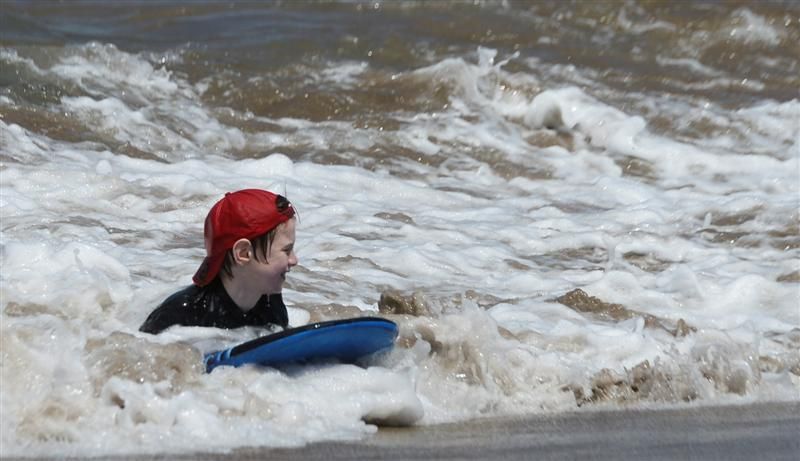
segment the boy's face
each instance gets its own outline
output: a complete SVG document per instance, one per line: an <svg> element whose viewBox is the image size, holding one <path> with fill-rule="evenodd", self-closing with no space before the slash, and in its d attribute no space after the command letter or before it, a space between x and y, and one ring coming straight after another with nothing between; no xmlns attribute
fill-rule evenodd
<svg viewBox="0 0 800 461"><path fill-rule="evenodd" d="M267 262L263 262L253 259L252 261L256 279L262 290L262 294L271 294L280 293L288 271L294 266L298 264L298 258L294 252L296 219L290 219L278 227L273 241L270 247Z"/></svg>

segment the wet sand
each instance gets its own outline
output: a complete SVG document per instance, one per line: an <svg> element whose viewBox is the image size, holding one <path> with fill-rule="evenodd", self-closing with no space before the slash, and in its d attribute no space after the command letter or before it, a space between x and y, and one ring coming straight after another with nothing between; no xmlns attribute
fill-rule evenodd
<svg viewBox="0 0 800 461"><path fill-rule="evenodd" d="M348 459L404 459L415 460L438 459L496 460L603 459L611 460L632 459L664 460L689 459L750 460L797 460L800 455L800 402L759 404L743 406L697 407L688 409L652 410L593 410L563 414L526 417L493 419L410 429L383 429L375 436L359 443L320 443L293 450L241 450L229 459L343 460Z"/></svg>
<svg viewBox="0 0 800 461"><path fill-rule="evenodd" d="M293 449L248 448L225 454L202 454L170 455L114 458L120 460L265 460L422 460L435 459L464 460L582 459L605 460L637 459L660 460L797 460L800 453L800 401L790 402L652 410L587 410L561 414L485 419L463 423L409 428L383 428L375 435L359 442L324 442Z"/></svg>

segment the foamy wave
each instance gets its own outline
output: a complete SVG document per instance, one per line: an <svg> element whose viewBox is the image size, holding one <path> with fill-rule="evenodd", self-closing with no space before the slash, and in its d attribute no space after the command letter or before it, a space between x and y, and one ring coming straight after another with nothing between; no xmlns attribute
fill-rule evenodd
<svg viewBox="0 0 800 461"><path fill-rule="evenodd" d="M748 43L761 43L767 45L775 45L779 44L785 35L780 27L766 20L765 18L754 13L747 8L740 8L732 13L732 18L735 24L722 32L727 32L731 39Z"/></svg>

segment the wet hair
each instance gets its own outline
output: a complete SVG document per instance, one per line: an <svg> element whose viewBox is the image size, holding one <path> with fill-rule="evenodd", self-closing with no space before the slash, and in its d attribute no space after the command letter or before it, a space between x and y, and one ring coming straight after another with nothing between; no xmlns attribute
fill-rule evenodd
<svg viewBox="0 0 800 461"><path fill-rule="evenodd" d="M281 223L273 229L262 235L249 240L253 249L255 259L260 262L268 262L268 256L273 242L278 230L284 223ZM222 266L220 270L220 274L224 273L229 278L233 278L232 268L235 263L233 249L229 249L226 254Z"/></svg>

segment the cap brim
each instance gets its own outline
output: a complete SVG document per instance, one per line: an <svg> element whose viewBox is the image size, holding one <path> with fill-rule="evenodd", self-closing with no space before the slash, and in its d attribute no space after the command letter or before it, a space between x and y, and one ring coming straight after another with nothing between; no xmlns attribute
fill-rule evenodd
<svg viewBox="0 0 800 461"><path fill-rule="evenodd" d="M219 272L225 258L225 252L218 255L206 257L193 277L194 284L200 286L205 286L212 282Z"/></svg>

